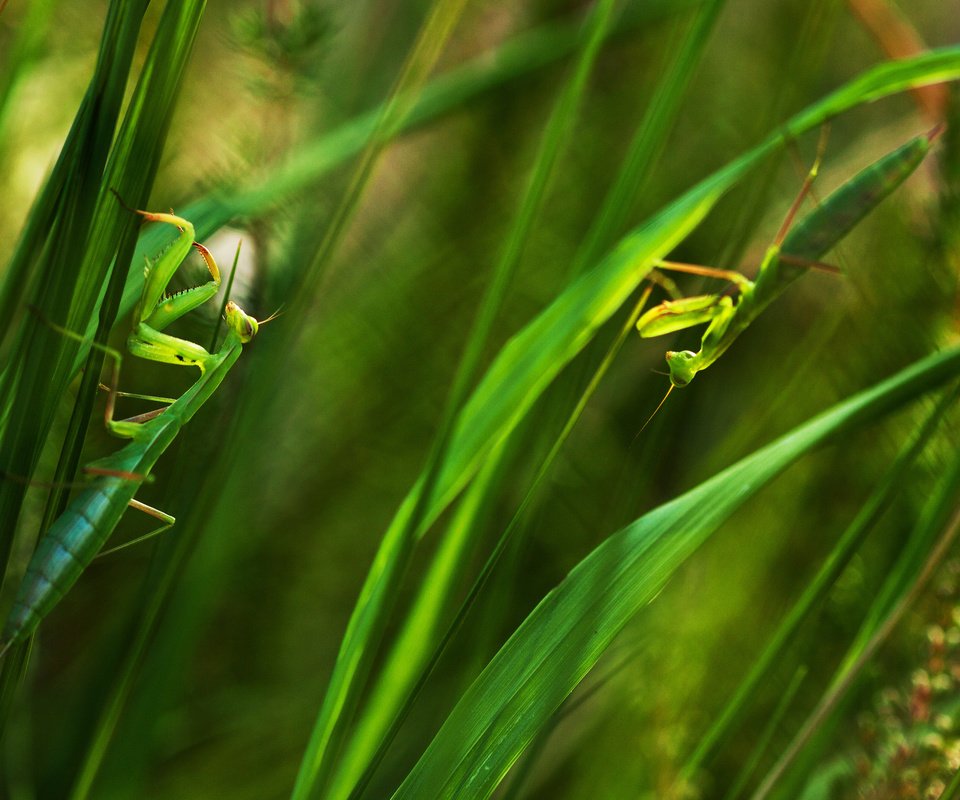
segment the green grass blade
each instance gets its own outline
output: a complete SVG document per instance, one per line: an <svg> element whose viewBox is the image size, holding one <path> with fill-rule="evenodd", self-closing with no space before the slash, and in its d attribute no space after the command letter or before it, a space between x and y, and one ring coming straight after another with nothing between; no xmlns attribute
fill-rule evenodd
<svg viewBox="0 0 960 800"><path fill-rule="evenodd" d="M692 27L663 79L658 85L616 178L577 253L573 268L574 276L593 265L627 223L635 199L640 196L660 155L664 151L667 135L675 119L695 69L699 63L717 19L727 0L707 0L699 10Z"/></svg>
<svg viewBox="0 0 960 800"><path fill-rule="evenodd" d="M739 772L733 784L724 796L724 800L736 800L740 795L758 766L763 755L766 751L783 721L787 711L807 674L807 669L804 665L797 669L790 683L779 699L763 729L752 746L750 755Z"/></svg>
<svg viewBox="0 0 960 800"><path fill-rule="evenodd" d="M801 596L786 615L720 714L714 721L681 771L681 779L691 778L716 749L744 710L751 697L794 639L800 627L820 605L904 483L904 479L934 434L945 413L956 401L957 391L951 391L943 396L913 440L902 451L881 482L840 537L821 568L806 586Z"/></svg>
<svg viewBox="0 0 960 800"><path fill-rule="evenodd" d="M948 554L960 531L960 518L956 498L960 485L960 457L956 457L926 506L923 515L890 577L873 603L867 619L862 626L816 707L767 773L752 797L756 800L768 797L815 738L816 733L825 726L836 713L860 674L929 581L938 565Z"/></svg>
<svg viewBox="0 0 960 800"><path fill-rule="evenodd" d="M392 602L413 549L413 543L445 460L456 416L476 375L491 332L547 193L548 183L575 121L588 79L613 18L615 3L611 0L601 0L595 7L588 24L588 35L571 75L559 97L547 122L528 185L508 236L457 371L435 442L412 513L398 533L390 559L383 559L383 569L364 586L365 602L358 605L348 627L337 663L348 662L350 652L359 648L373 654L385 628ZM405 696L404 686L399 686L390 703L378 703L370 729L363 729L347 760L337 756L339 772L328 793L330 798L347 798L373 757ZM327 693L358 691L367 677L360 668L353 667L351 672L335 670ZM350 638L353 630L364 631L363 638ZM337 684L342 673L345 685L342 690Z"/></svg>
<svg viewBox="0 0 960 800"><path fill-rule="evenodd" d="M421 534L462 488L497 441L508 435L563 367L591 340L594 334L636 288L658 258L663 257L699 223L721 195L771 151L784 142L784 134L777 131L757 147L693 188L631 234L595 269L578 279L551 305L504 346L462 410L438 476L434 479L430 466L405 499L384 536L346 632L329 691L304 762L319 763L342 707L354 693L347 688L355 684L354 671L369 660L369 631L377 629L385 605L393 602L394 585L409 555L409 531L415 529ZM960 47L947 53L897 64L898 69L879 68L883 78L873 78L875 69L803 112L784 127L794 136L867 97L877 97L885 85L901 89L929 79L929 73L939 78L949 68L960 75ZM429 491L430 504L421 511L425 486Z"/></svg>
<svg viewBox="0 0 960 800"><path fill-rule="evenodd" d="M535 734L584 677L624 625L659 592L675 569L748 499L803 454L833 438L875 420L960 373L960 347L927 358L829 410L676 499L657 508L608 539L577 566L562 583L543 599L463 696L419 762L393 796L397 800L418 798L489 797Z"/></svg>
<svg viewBox="0 0 960 800"><path fill-rule="evenodd" d="M297 294L295 310L309 309L311 289L315 291L331 257L338 247L358 206L374 167L390 139L401 127L413 107L414 99L434 67L465 7L465 0L435 0L426 16L415 43L375 126L368 145L354 173L346 192L307 269L306 290ZM338 760L339 753L373 662L375 645L386 623L387 608L381 608L366 618L351 617L326 693L297 774L291 797L303 800L323 791ZM414 529L432 488L427 481L427 490L415 499L408 526ZM399 574L391 575L392 564L384 562L378 572L386 584L400 580ZM442 433L434 450L433 460L442 459L443 437ZM377 609L380 605L374 596L368 606ZM447 413L452 417L457 405Z"/></svg>
<svg viewBox="0 0 960 800"><path fill-rule="evenodd" d="M513 439L508 439L494 448L476 479L467 487L453 523L439 546L437 554L423 582L423 588L409 611L403 628L396 638L389 656L381 672L387 679L380 682L372 693L368 714L358 726L356 737L380 735L383 730L388 731L379 746L382 755L454 637L487 584L506 550L513 542L541 485L628 336L632 333L647 297L646 292L632 312L583 392L549 450L540 463L522 501L491 551L479 573L444 631L439 628L446 609L455 603L453 595L456 579L466 566L464 553L471 530L475 526L479 507L498 486L490 481L504 466L501 450ZM367 768L368 774L375 763Z"/></svg>
<svg viewBox="0 0 960 800"><path fill-rule="evenodd" d="M113 3L110 7L94 75L60 160L32 213L44 225L36 225L32 219L13 259L29 261L38 274L36 296L16 298L21 305L31 301L51 320L71 323L85 309L84 328L102 291L77 266L88 248L102 176L113 138L145 3ZM19 315L22 331L3 376L1 396L7 424L3 430L0 450L4 455L3 468L16 476L31 477L54 413L71 377L79 348L75 342L52 331L32 315ZM5 572L12 544L13 534L26 486L18 481L1 481L0 492L0 573ZM101 277L109 267L109 262L95 265Z"/></svg>

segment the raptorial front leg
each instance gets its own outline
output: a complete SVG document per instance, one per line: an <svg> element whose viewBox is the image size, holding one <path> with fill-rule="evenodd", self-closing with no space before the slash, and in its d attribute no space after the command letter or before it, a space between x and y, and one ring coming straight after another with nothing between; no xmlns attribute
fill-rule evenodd
<svg viewBox="0 0 960 800"><path fill-rule="evenodd" d="M135 211L148 221L173 225L180 230L180 235L154 260L148 262L141 299L135 314L135 324L146 323L156 330L161 330L175 320L204 303L215 295L220 286L221 278L219 269L212 255L206 248L195 241L195 229L187 219L168 213ZM212 280L203 285L182 291L170 296L166 295L171 279L192 249L196 249L203 259Z"/></svg>

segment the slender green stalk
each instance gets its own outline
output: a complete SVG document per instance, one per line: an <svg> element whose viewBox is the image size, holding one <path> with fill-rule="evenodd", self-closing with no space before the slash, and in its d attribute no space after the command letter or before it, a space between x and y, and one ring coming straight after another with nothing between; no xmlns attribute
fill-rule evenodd
<svg viewBox="0 0 960 800"><path fill-rule="evenodd" d="M593 11L582 51L545 127L543 137L526 191L508 236L458 368L440 425L415 508L397 543L385 539L377 558L379 572L389 563L396 582L372 573L364 590L369 591L371 577L380 584L379 592L388 596L395 591L413 548L413 544L441 470L457 417L477 372L492 329L547 193L548 183L573 125L591 70L614 17L615 0L600 0ZM414 624L405 628L400 649L394 648L379 686L357 733L357 746L340 760L339 783L332 784L329 797L346 797L380 747L380 741L392 728L431 649L431 640L422 638L423 626L437 609L419 606L410 618ZM441 588L446 582L434 572L431 576ZM362 613L362 598L356 613Z"/></svg>
<svg viewBox="0 0 960 800"><path fill-rule="evenodd" d="M760 733L753 742L750 756L738 772L736 779L724 796L724 800L735 800L742 792L750 778L759 765L761 759L781 724L803 681L806 677L808 671L805 666L801 666L795 673L787 687L778 700L776 705Z"/></svg>
<svg viewBox="0 0 960 800"><path fill-rule="evenodd" d="M837 676L791 743L767 774L757 790L752 796L753 800L764 800L770 793L816 731L834 710L879 648L888 638L907 611L923 590L960 533L960 510L958 510L941 534L909 590L891 610L852 665Z"/></svg>
<svg viewBox="0 0 960 800"><path fill-rule="evenodd" d="M369 673L380 637L385 628L394 587L399 584L407 560L378 557L373 568L374 579L363 586L357 609L348 624L327 690L298 772L292 795L295 800L304 800L324 790L336 765L343 742ZM433 5L413 49L376 126L369 145L356 170L346 194L308 271L318 278L342 236L358 205L362 192L383 149L410 112L412 99L431 71L464 8L465 0L437 0ZM432 487L429 480L414 502L407 530L415 531L421 515L420 509L428 503ZM432 454L430 470L436 471L442 462L444 441L442 432ZM400 552L407 550L413 536L400 536ZM447 412L452 420L458 404Z"/></svg>
<svg viewBox="0 0 960 800"><path fill-rule="evenodd" d="M880 483L840 538L817 573L807 584L802 594L783 619L746 675L681 770L680 782L689 780L726 737L774 666L780 662L787 647L793 642L800 627L815 612L903 485L905 478L939 426L945 413L954 403L960 390L956 388L943 395L920 429L899 455Z"/></svg>

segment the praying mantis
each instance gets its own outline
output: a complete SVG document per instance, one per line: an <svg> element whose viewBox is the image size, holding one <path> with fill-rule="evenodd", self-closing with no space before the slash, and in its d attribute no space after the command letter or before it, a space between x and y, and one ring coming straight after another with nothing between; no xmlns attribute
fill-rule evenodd
<svg viewBox="0 0 960 800"><path fill-rule="evenodd" d="M738 290L736 298L720 294L702 295L666 301L644 313L635 324L641 337L654 337L708 323L698 351L667 351L666 358L672 388L687 386L698 373L713 364L766 307L809 267L826 266L817 261L836 244L876 206L900 185L919 165L943 128L939 126L925 134L918 136L881 158L846 182L796 225L791 225L817 174L820 158L819 154L773 243L766 252L754 281L736 272L662 261L657 264L659 268L720 278L733 283Z"/></svg>
<svg viewBox="0 0 960 800"><path fill-rule="evenodd" d="M181 233L146 269L142 295L134 313L134 325L126 345L133 355L158 362L197 367L201 376L178 398L168 402L168 406L121 421L113 418L121 353L104 347L114 363L112 382L106 403L105 422L110 433L132 440L123 449L89 464L85 471L97 479L79 492L40 541L26 571L0 636L0 656L13 646L26 640L74 583L107 541L129 504L163 520L165 529L175 523L173 517L134 500L135 492L179 432L218 388L239 356L243 345L251 341L264 323L245 313L235 302L227 302L224 313L227 332L219 349L211 353L198 344L162 332L168 325L216 296L222 278L212 254L194 239L194 226L188 221L171 213L136 212L147 221L175 225ZM202 285L167 295L166 290L173 276L192 248L200 252L211 278ZM85 341L80 336L53 325L61 333Z"/></svg>

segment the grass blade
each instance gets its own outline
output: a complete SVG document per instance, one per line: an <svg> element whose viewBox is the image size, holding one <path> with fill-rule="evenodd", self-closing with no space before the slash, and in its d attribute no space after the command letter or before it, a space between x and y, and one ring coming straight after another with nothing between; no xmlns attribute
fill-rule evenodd
<svg viewBox="0 0 960 800"><path fill-rule="evenodd" d="M825 442L871 422L960 373L960 347L931 356L829 410L676 499L653 510L608 539L577 566L562 583L544 598L480 675L453 710L426 752L394 795L395 800L419 798L488 797L536 733L583 678L626 622L658 593L673 572L715 529L749 498L802 455Z"/></svg>

